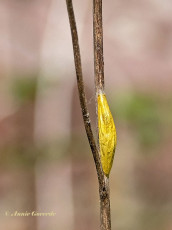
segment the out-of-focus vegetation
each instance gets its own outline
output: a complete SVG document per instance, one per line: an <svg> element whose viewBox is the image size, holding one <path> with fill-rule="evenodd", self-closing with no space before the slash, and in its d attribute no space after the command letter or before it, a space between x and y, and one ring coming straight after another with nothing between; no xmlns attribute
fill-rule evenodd
<svg viewBox="0 0 172 230"><path fill-rule="evenodd" d="M36 98L37 86L37 80L36 76L21 76L19 77L15 77L13 81L12 80L11 89L11 93L14 98L15 101L19 103L34 102L35 98Z"/></svg>
<svg viewBox="0 0 172 230"><path fill-rule="evenodd" d="M157 95L146 94L139 92L133 92L131 93L121 94L114 98L114 100L112 104L112 108L114 115L120 123L123 123L128 126L131 133L136 137L138 142L141 146L141 148L146 149L154 148L162 143L170 127L172 127L172 110L170 101L172 100L171 98L166 99L161 98ZM147 153L147 151L143 151L141 152Z"/></svg>

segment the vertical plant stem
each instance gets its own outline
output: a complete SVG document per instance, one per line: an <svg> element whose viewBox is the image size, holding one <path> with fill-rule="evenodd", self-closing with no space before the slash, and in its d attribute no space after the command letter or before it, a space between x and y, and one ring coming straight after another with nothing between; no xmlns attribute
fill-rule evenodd
<svg viewBox="0 0 172 230"><path fill-rule="evenodd" d="M97 95L104 92L104 67L103 46L103 30L102 9L102 0L93 0L93 25L94 45L94 64L95 80L96 98L97 101ZM101 226L101 230L110 230L111 228L111 222L110 201L110 193L109 182L109 178L104 175L105 186L105 190L103 191L104 188L100 187L99 191L100 195L100 210ZM96 102L96 107L97 107L97 103ZM103 196L101 195L104 194ZM96 109L97 112L97 108Z"/></svg>
<svg viewBox="0 0 172 230"><path fill-rule="evenodd" d="M100 229L103 230L111 230L111 218L110 205L110 201L109 184L109 178L105 176L104 175L105 186L104 188L100 188L99 192L100 196L100 219L101 225Z"/></svg>
<svg viewBox="0 0 172 230"><path fill-rule="evenodd" d="M85 128L87 135L88 139L92 152L96 167L99 182L100 186L103 183L104 179L104 174L102 168L98 150L96 144L93 134L91 126L90 118L88 110L86 98L82 72L81 60L79 44L77 31L74 13L73 8L72 0L66 0L67 7L71 31L73 48L75 65L77 81L79 97L80 98L80 102Z"/></svg>
<svg viewBox="0 0 172 230"><path fill-rule="evenodd" d="M110 211L109 187L109 180L104 174L101 163L99 151L96 145L91 126L90 118L87 105L84 86L82 71L81 59L79 45L78 37L75 19L73 8L72 0L66 0L67 7L70 25L71 31L73 48L75 65L77 81L79 95L81 108L86 132L93 156L96 168L98 178L99 186L100 202L101 230L111 230ZM103 35L102 31L100 37L99 32L96 32L97 40L96 38L94 42L94 46L96 46L95 57L95 66L96 70L95 71L96 75L95 80L96 88L96 92L104 89L104 69L102 68L103 64ZM101 16L101 18L98 18L98 21L101 22L101 29L102 27L102 18L102 14L98 15L99 11L94 15ZM94 28L97 24L95 19ZM97 2L93 5L97 6ZM97 29L99 30L99 26ZM100 8L101 9L102 5Z"/></svg>
<svg viewBox="0 0 172 230"><path fill-rule="evenodd" d="M102 0L93 0L93 25L94 43L94 63L95 75L95 79L96 93L99 93L100 91L104 91L104 67L103 48L103 31L102 12Z"/></svg>

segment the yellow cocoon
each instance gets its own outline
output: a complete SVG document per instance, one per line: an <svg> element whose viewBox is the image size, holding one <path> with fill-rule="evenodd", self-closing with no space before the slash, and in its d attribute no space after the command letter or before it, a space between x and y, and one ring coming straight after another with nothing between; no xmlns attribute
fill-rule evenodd
<svg viewBox="0 0 172 230"><path fill-rule="evenodd" d="M111 112L109 108L105 94L99 94L98 97L98 119L99 137L99 141L101 160L103 170L107 177L108 177L113 163L113 161L116 145L116 130L113 118Z"/></svg>

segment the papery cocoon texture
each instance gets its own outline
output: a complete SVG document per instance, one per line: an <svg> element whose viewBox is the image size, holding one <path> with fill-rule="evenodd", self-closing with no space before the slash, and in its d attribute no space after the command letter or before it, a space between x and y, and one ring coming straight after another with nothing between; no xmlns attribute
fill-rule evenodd
<svg viewBox="0 0 172 230"><path fill-rule="evenodd" d="M113 161L116 145L116 130L113 118L110 110L109 107L105 94L99 94L98 97L98 119L99 139L99 143L101 159L102 166L103 170L107 177L108 176L112 167Z"/></svg>

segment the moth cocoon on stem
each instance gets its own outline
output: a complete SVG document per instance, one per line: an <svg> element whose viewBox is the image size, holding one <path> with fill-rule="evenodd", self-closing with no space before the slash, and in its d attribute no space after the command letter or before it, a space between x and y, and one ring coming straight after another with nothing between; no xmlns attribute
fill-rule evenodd
<svg viewBox="0 0 172 230"><path fill-rule="evenodd" d="M100 154L102 166L104 172L107 177L109 176L112 166L115 152L116 144L116 130L114 122L106 97L104 93L100 93L97 98L98 108L98 122L99 136L99 140Z"/></svg>

